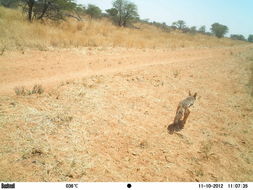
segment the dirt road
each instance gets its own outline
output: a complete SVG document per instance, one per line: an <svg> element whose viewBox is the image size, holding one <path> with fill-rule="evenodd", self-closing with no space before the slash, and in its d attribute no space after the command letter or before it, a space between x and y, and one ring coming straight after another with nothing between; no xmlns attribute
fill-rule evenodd
<svg viewBox="0 0 253 190"><path fill-rule="evenodd" d="M87 76L97 75L142 69L148 66L157 65L169 65L171 69L176 68L177 63L215 59L223 59L229 56L234 51L238 50L235 48L215 48L211 49L206 48L198 49L166 50L121 49L100 48L86 48L82 49L63 50L45 51L27 51L23 54L20 52L10 52L5 55L0 57L0 94L4 94L13 92L14 87L22 86L29 87L33 86L35 84L41 84L46 87L51 87L63 81L80 78ZM239 50L243 52L244 47Z"/></svg>
<svg viewBox="0 0 253 190"><path fill-rule="evenodd" d="M187 49L126 49L96 48L44 51L8 52L0 57L0 137L1 141L0 150L0 181L185 181L253 181L253 142L252 138L253 130L253 111L250 85L253 48L249 46L233 46L235 47ZM178 102L187 96L189 89L199 95L184 128L172 134L168 134L167 127L173 120ZM40 95L15 96L13 88L22 85L29 89L36 83L42 84L46 92Z"/></svg>

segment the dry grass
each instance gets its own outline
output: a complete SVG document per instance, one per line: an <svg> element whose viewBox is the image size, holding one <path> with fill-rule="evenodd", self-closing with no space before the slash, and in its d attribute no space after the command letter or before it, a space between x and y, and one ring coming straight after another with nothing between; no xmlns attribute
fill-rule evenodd
<svg viewBox="0 0 253 190"><path fill-rule="evenodd" d="M251 62L250 68L249 69L251 72L250 79L248 85L250 89L251 93L251 96L253 96L253 56L252 54L249 58L248 56L248 61Z"/></svg>
<svg viewBox="0 0 253 190"><path fill-rule="evenodd" d="M0 50L7 46L7 49L17 49L24 53L24 49L29 48L35 48L43 51L56 47L65 48L85 46L97 46L137 48L174 48L197 47L232 46L242 42L235 41L227 39L218 39L214 37L198 34L194 35L190 34L185 34L178 32L165 32L151 25L137 23L136 25L141 29L121 28L113 25L111 22L105 19L101 20L96 20L84 19L84 21L80 22L71 19L66 22L53 23L48 21L44 24L37 22L30 23L25 20L24 16L22 16L21 11L13 10L0 7L0 39L1 45Z"/></svg>

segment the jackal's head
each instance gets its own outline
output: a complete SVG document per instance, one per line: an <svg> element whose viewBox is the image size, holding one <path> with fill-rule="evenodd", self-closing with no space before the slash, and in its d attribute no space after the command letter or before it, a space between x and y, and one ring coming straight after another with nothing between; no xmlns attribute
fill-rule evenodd
<svg viewBox="0 0 253 190"><path fill-rule="evenodd" d="M195 97L193 98L196 99L197 95L197 93L194 93L194 95L192 95L190 89L189 92L189 96Z"/></svg>

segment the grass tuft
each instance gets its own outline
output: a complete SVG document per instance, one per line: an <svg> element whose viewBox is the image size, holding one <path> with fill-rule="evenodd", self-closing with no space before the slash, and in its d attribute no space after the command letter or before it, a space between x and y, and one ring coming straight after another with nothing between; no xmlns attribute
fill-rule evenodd
<svg viewBox="0 0 253 190"><path fill-rule="evenodd" d="M20 95L24 96L28 93L27 92L23 86L19 87L15 87L14 90L16 95L20 96Z"/></svg>
<svg viewBox="0 0 253 190"><path fill-rule="evenodd" d="M44 90L41 85L35 84L37 85L34 85L32 90L32 94L41 94L45 91Z"/></svg>
<svg viewBox="0 0 253 190"><path fill-rule="evenodd" d="M28 90L23 87L25 86L15 87L14 90L16 95L21 96L25 96L35 94L42 94L44 91L43 87L40 85L36 84L36 86L35 84L31 90Z"/></svg>

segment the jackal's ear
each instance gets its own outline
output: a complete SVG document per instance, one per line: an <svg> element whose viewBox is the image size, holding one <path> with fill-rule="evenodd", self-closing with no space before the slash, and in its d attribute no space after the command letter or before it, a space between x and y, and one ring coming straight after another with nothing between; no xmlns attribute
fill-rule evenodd
<svg viewBox="0 0 253 190"><path fill-rule="evenodd" d="M193 96L196 100L196 98L197 94L196 92Z"/></svg>
<svg viewBox="0 0 253 190"><path fill-rule="evenodd" d="M192 96L190 90L189 91L189 96Z"/></svg>

